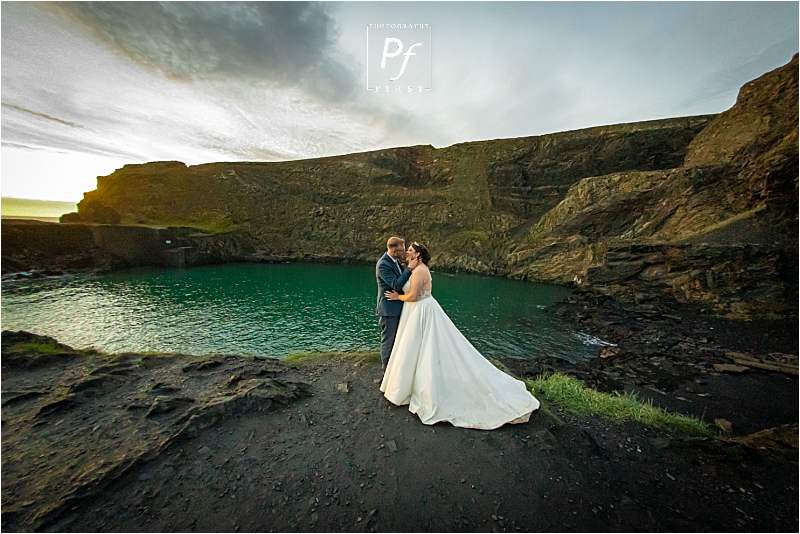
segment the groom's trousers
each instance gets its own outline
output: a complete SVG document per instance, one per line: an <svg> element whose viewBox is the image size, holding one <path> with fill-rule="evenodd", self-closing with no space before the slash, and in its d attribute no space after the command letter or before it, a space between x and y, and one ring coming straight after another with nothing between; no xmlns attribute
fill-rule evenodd
<svg viewBox="0 0 800 534"><path fill-rule="evenodd" d="M380 355L383 368L385 369L389 361L392 349L394 343L399 322L400 316L379 316L379 324L381 328L381 344Z"/></svg>

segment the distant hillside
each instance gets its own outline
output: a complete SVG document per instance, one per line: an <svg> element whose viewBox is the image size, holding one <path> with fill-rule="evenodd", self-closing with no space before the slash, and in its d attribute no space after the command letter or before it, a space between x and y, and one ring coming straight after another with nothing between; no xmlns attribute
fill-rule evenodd
<svg viewBox="0 0 800 534"><path fill-rule="evenodd" d="M2 204L1 209L3 218L32 218L42 220L49 220L58 221L59 217L64 214L70 212L75 211L77 206L77 202L54 201L48 200L7 197L2 197Z"/></svg>
<svg viewBox="0 0 800 534"><path fill-rule="evenodd" d="M348 259L374 262L390 233L429 244L436 267L584 285L629 301L667 298L706 305L715 313L739 318L776 317L796 312L797 290L798 64L796 54L789 63L742 86L735 105L724 113L611 125L530 137L463 143L440 149L418 146L287 162L230 162L188 166L179 162L157 162L126 166L98 179L97 189L86 193L73 220L101 220L110 216L115 222L196 226L215 231L232 230L247 238L252 255Z"/></svg>

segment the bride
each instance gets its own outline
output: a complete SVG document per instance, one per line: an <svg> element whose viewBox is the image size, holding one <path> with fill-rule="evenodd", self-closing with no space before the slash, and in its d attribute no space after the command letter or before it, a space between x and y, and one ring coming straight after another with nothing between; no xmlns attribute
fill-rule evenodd
<svg viewBox="0 0 800 534"><path fill-rule="evenodd" d="M393 290L384 292L387 299L404 301L394 344L380 388L386 398L396 405L409 405L409 411L418 415L423 423L431 425L441 421L450 422L453 426L490 430L504 425L527 422L532 412L539 408L539 402L527 389L525 383L510 376L493 365L465 338L431 294L432 280L428 265L431 255L424 245L414 242L407 249L408 266L412 273L401 294Z"/></svg>

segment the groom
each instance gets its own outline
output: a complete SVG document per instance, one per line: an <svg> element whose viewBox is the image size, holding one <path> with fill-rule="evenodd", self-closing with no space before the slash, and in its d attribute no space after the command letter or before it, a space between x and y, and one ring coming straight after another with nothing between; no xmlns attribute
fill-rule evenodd
<svg viewBox="0 0 800 534"><path fill-rule="evenodd" d="M405 259L405 249L404 240L398 237L392 236L387 241L387 250L380 258L376 264L376 277L378 288L376 311L381 329L381 347L380 354L383 371L387 366L394 342L404 301L385 299L384 291L394 290L402 294L402 288L413 272L400 264L398 260Z"/></svg>

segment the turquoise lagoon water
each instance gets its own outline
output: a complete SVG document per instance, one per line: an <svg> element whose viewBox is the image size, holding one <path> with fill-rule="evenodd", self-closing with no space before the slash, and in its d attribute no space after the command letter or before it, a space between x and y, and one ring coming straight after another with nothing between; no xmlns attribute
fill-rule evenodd
<svg viewBox="0 0 800 534"><path fill-rule="evenodd" d="M195 354L222 353L283 357L293 352L320 350L379 350L379 329L374 312L377 291L373 265L231 263L182 269L139 267L102 275L70 275L45 279L4 281L2 287L2 328L48 335L76 348L94 347L109 352L134 351L163 351ZM433 294L460 330L483 355L528 358L554 356L574 361L592 356L603 342L545 312L544 307L569 295L570 289L558 286L467 274L455 274L433 271Z"/></svg>

